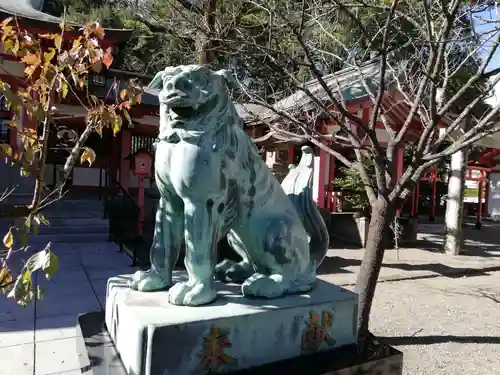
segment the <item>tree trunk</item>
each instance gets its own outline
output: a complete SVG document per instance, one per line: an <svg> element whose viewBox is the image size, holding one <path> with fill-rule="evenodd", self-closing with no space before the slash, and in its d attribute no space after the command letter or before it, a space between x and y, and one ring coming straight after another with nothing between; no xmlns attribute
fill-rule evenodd
<svg viewBox="0 0 500 375"><path fill-rule="evenodd" d="M359 296L358 325L358 339L362 340L369 336L369 319L374 295L379 274L382 265L384 253L386 246L386 238L391 220L394 214L394 209L385 198L380 197L373 205L366 246L359 274L357 280L355 289Z"/></svg>
<svg viewBox="0 0 500 375"><path fill-rule="evenodd" d="M445 218L446 234L444 244L444 249L447 254L454 255L459 255L461 251L463 243L462 227L463 215L463 207L465 180L467 161L467 150L462 150L452 155L450 164L451 168L451 174L448 183L448 193Z"/></svg>
<svg viewBox="0 0 500 375"><path fill-rule="evenodd" d="M217 9L217 0L208 0L203 10L204 30L200 30L198 33L198 56L199 64L203 65L206 64L210 64L213 62L215 54L214 49L214 43L213 39L215 32L215 13Z"/></svg>

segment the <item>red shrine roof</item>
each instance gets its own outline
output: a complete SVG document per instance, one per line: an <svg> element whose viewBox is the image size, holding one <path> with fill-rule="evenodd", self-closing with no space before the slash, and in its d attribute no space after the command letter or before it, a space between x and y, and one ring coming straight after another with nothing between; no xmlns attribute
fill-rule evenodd
<svg viewBox="0 0 500 375"><path fill-rule="evenodd" d="M43 0L0 0L0 20L9 17L16 17L21 20L25 27L31 27L46 30L51 30L57 28L62 21L60 17L50 15L41 11L43 4ZM121 41L129 38L132 31L123 29L105 29L107 38ZM68 23L69 25L73 25L72 23Z"/></svg>

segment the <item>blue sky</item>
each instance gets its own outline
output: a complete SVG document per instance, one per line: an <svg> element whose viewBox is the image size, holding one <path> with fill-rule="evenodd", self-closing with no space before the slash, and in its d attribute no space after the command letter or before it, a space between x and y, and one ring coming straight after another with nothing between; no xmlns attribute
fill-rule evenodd
<svg viewBox="0 0 500 375"><path fill-rule="evenodd" d="M478 34L483 34L487 32L498 25L486 22L483 20L495 20L500 19L500 8L491 7L489 10L476 14L474 21L474 28ZM490 94L492 95L484 101L495 107L500 101L500 84L497 83ZM495 53L490 62L487 68L487 71L500 67L500 47ZM493 35L489 42L484 45L480 52L481 56L486 57L491 50L492 42L491 42L497 35ZM492 35L489 33L488 37Z"/></svg>
<svg viewBox="0 0 500 375"><path fill-rule="evenodd" d="M481 19L492 20L500 19L500 6L498 9L498 15L496 10L493 6L491 9L477 14L474 19L474 27L477 33L481 34L489 31L494 27L499 25L494 25L490 23L486 23ZM491 61L487 70L496 68L500 66L500 48L496 52ZM492 42L490 42L485 44L484 48L482 49L481 54L483 56L487 55L491 49Z"/></svg>

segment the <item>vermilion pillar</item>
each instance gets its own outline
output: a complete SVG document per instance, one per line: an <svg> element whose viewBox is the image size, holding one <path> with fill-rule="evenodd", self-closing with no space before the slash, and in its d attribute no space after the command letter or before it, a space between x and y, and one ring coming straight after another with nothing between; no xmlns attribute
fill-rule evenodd
<svg viewBox="0 0 500 375"><path fill-rule="evenodd" d="M290 146L289 148L288 159L288 164L294 164L294 153L295 149L294 146Z"/></svg>
<svg viewBox="0 0 500 375"><path fill-rule="evenodd" d="M328 156L326 152L320 149L319 155L319 159L318 188L318 193L317 204L319 208L325 208L325 175L327 164L327 158Z"/></svg>
<svg viewBox="0 0 500 375"><path fill-rule="evenodd" d="M130 130L126 129L121 132L121 140L120 175L120 183L124 190L128 192L130 177L130 161L128 158L131 154L131 134Z"/></svg>
<svg viewBox="0 0 500 375"><path fill-rule="evenodd" d="M327 209L331 212L335 212L336 210L336 200L334 194L334 184L336 160L334 156L330 155L329 156L329 175L328 180L327 203Z"/></svg>

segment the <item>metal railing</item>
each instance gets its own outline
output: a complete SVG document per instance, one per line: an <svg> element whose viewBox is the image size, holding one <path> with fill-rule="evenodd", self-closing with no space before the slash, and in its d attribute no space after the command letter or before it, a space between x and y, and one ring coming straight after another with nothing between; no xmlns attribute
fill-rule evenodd
<svg viewBox="0 0 500 375"><path fill-rule="evenodd" d="M109 220L109 240L118 244L121 252L126 248L131 251L132 265L135 266L138 264L138 251L142 246L143 236L138 233L139 208L135 199L106 168L100 170L105 172L105 184L100 177L99 193L100 199L103 199L104 211L104 217ZM111 180L115 188L111 192L110 185Z"/></svg>

